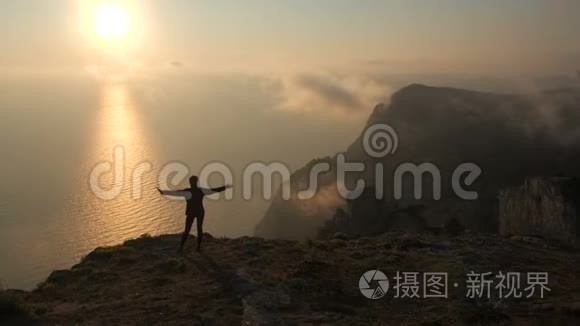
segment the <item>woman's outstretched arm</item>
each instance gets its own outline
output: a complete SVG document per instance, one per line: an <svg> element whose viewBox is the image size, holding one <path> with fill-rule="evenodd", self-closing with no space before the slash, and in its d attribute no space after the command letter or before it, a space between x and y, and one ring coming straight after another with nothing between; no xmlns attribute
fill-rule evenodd
<svg viewBox="0 0 580 326"><path fill-rule="evenodd" d="M209 195L211 194L225 191L227 189L232 188L232 186L228 184L225 185L225 186L214 188L201 188L202 191L204 195Z"/></svg>
<svg viewBox="0 0 580 326"><path fill-rule="evenodd" d="M178 197L182 197L186 198L190 196L191 196L191 192L186 189L180 190L173 190L175 191L169 190L162 190L158 188L157 189L161 195L171 196Z"/></svg>

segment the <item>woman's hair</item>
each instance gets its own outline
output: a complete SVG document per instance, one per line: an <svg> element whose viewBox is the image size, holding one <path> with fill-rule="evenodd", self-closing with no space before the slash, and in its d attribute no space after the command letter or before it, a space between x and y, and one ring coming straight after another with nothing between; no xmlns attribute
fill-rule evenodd
<svg viewBox="0 0 580 326"><path fill-rule="evenodd" d="M197 185L198 180L198 176L194 176L196 175L192 176L189 179L190 186L191 185Z"/></svg>

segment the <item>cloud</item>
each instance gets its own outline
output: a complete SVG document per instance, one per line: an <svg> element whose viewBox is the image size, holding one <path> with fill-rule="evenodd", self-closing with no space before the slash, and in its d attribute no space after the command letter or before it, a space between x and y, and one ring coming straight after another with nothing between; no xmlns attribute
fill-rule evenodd
<svg viewBox="0 0 580 326"><path fill-rule="evenodd" d="M271 103L269 109L318 114L335 114L339 117L345 115L349 118L356 116L365 119L378 103L388 102L393 89L390 81L378 79L373 75L368 73L357 71L302 72L241 73L231 72L226 73L201 71L187 63L174 59L167 59L160 64L147 66L139 71L139 79L156 80L160 81L166 78L202 78L209 77L213 80L219 80L225 83L233 83L232 87L246 87L243 85L255 85L267 88L271 97L275 99L275 103ZM235 83L240 80L247 80L239 86ZM209 88L208 92L216 91Z"/></svg>
<svg viewBox="0 0 580 326"><path fill-rule="evenodd" d="M170 61L170 65L175 68L182 68L184 66L183 62L176 60L172 60L174 61Z"/></svg>
<svg viewBox="0 0 580 326"><path fill-rule="evenodd" d="M329 104L339 106L348 109L358 109L363 105L357 96L357 95L352 92L341 85L334 80L320 76L306 74L298 77L296 80L297 85L313 93L313 94Z"/></svg>
<svg viewBox="0 0 580 326"><path fill-rule="evenodd" d="M385 84L381 84L369 76L358 74L349 74L339 75L303 73L283 79L286 102L284 107L295 111L314 111L335 112L351 114L358 114L367 115L377 103L387 101L391 92L391 87Z"/></svg>

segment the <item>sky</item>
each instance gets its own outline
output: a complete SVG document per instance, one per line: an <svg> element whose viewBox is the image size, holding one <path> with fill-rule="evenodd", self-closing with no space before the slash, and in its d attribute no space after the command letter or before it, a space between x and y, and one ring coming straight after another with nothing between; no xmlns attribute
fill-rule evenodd
<svg viewBox="0 0 580 326"><path fill-rule="evenodd" d="M305 0L281 1L255 0L238 1L232 0L202 1L180 0L119 0L126 8L132 24L130 31L123 43L131 45L121 49L124 64L150 71L168 68L168 63L194 71L270 73L319 72L346 73L365 71L477 74L510 74L560 72L574 69L580 55L579 21L580 2L572 0L509 0L472 1L456 0L427 1L411 0L401 1ZM7 72L84 72L88 66L105 61L107 55L115 57L120 53L103 53L103 49L91 42L90 13L86 4L100 0L20 0L2 2L0 13L0 37L3 49L0 55L0 70Z"/></svg>

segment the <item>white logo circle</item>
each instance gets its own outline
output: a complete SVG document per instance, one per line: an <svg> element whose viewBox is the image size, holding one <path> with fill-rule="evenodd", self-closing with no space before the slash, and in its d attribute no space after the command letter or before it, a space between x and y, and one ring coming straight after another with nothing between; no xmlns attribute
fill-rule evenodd
<svg viewBox="0 0 580 326"><path fill-rule="evenodd" d="M376 124L367 128L363 137L363 147L367 154L373 157L377 158L385 156L388 154L394 154L398 146L398 136L395 130L390 126L386 124Z"/></svg>
<svg viewBox="0 0 580 326"><path fill-rule="evenodd" d="M362 294L367 298L375 300L381 298L385 295L389 288L389 282L387 276L382 272L378 270L369 270L362 275L359 281L359 288ZM371 288L370 283L372 281L377 281L378 285L376 288Z"/></svg>

